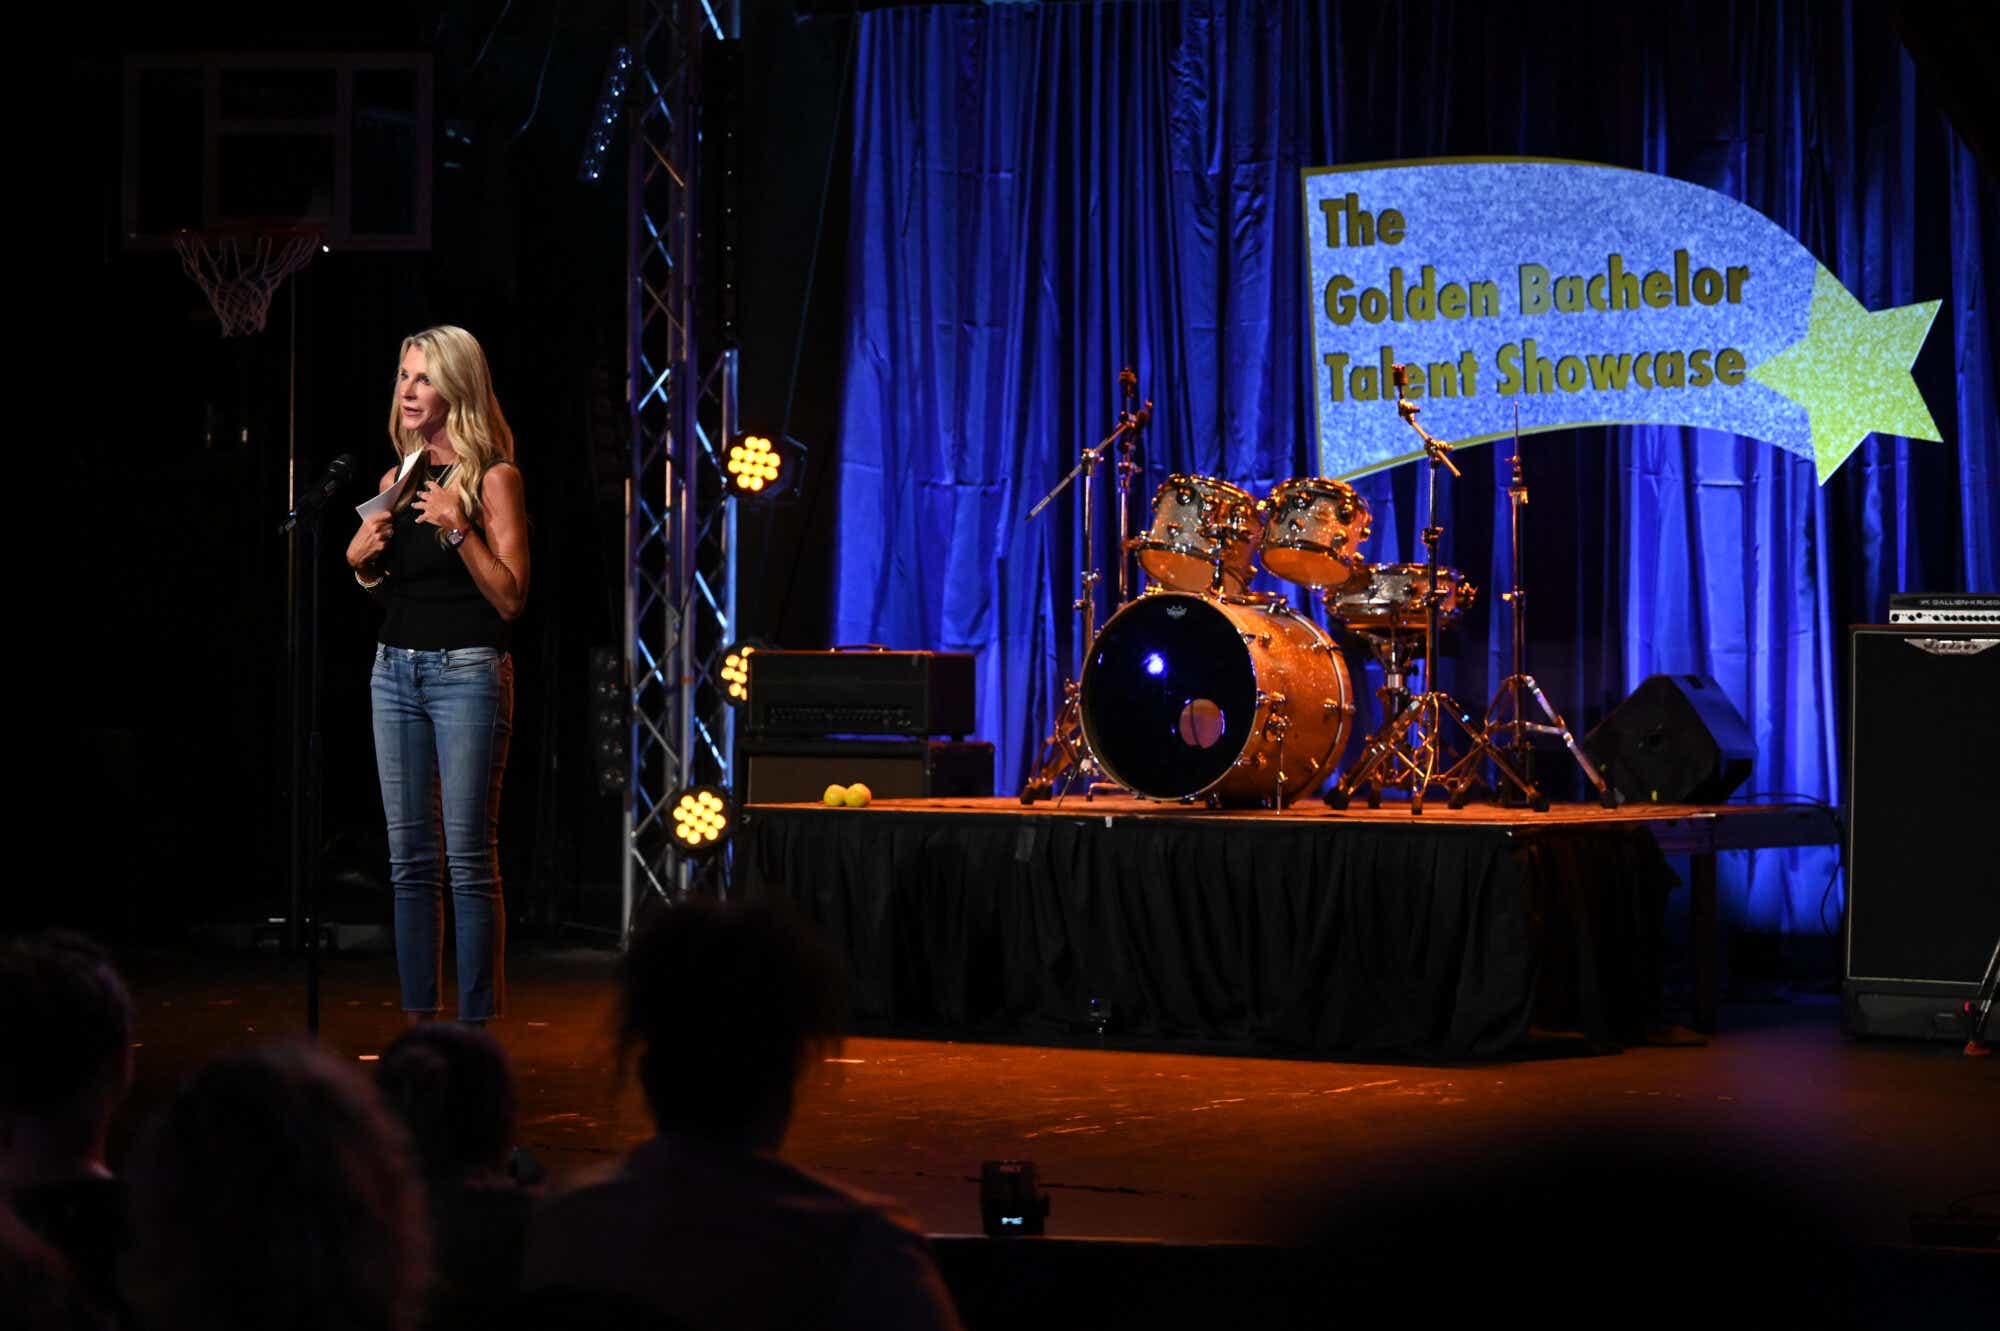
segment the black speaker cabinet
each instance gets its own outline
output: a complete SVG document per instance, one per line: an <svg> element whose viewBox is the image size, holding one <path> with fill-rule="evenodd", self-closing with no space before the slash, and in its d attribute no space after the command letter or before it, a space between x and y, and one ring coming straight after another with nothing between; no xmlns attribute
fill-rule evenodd
<svg viewBox="0 0 2000 1331"><path fill-rule="evenodd" d="M834 735L967 736L975 729L976 701L975 659L971 653L870 650L817 651L762 649L749 656L747 733L754 737L814 737Z"/></svg>
<svg viewBox="0 0 2000 1331"><path fill-rule="evenodd" d="M1744 719L1714 679L1698 675L1652 675L1584 737L1582 748L1610 783L1628 802L1715 804L1725 799L1749 776L1755 747Z"/></svg>
<svg viewBox="0 0 2000 1331"><path fill-rule="evenodd" d="M738 741L738 792L742 803L820 802L828 785L866 784L875 798L984 797L994 793L994 746L989 742L916 739L747 739Z"/></svg>
<svg viewBox="0 0 2000 1331"><path fill-rule="evenodd" d="M1852 630L1848 764L1847 908L1843 1007L1844 1025L1851 1034L1964 1039L1960 1004L1974 996L2000 933L2000 669L2000 633L1993 629L1902 626L1858 626Z"/></svg>

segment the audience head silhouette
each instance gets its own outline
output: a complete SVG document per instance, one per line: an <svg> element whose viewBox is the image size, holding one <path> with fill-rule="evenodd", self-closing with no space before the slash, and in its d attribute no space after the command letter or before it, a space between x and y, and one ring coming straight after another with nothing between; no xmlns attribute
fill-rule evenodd
<svg viewBox="0 0 2000 1331"><path fill-rule="evenodd" d="M62 930L12 938L0 944L0 1081L0 1180L28 1183L101 1170L105 1133L130 1081L132 1010L127 990L105 953L86 938Z"/></svg>
<svg viewBox="0 0 2000 1331"><path fill-rule="evenodd" d="M284 1042L221 1055L197 1071L144 1135L131 1174L137 1245L127 1264L127 1293L148 1331L225 1331L276 1326L303 1331L400 1331L417 1326L428 1272L428 1243L421 1192L413 1176L407 1138L362 1077L314 1046Z"/></svg>
<svg viewBox="0 0 2000 1331"><path fill-rule="evenodd" d="M845 1017L844 973L833 955L801 925L763 905L728 905L696 900L662 911L633 938L623 966L619 1035L621 1067L635 1066L655 1122L660 1129L761 1149L777 1149L789 1124L800 1078L815 1059L838 1045Z"/></svg>
<svg viewBox="0 0 2000 1331"><path fill-rule="evenodd" d="M461 1180L500 1172L514 1143L516 1102L510 1062L503 1046L483 1029L459 1023L429 1022L404 1032L384 1052L377 1066L377 1085L385 1102L406 1125L423 1171L432 1181Z"/></svg>

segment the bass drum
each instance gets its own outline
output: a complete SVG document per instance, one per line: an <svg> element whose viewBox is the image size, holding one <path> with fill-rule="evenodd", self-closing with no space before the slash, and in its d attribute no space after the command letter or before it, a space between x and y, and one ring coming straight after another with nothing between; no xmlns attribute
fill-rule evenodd
<svg viewBox="0 0 2000 1331"><path fill-rule="evenodd" d="M1103 627L1086 662L1079 689L1082 728L1090 750L1110 777L1136 794L1161 800L1203 797L1238 805L1270 803L1281 779L1287 801L1312 789L1338 760L1348 738L1354 710L1347 664L1325 632L1283 605L1156 590L1118 611Z"/></svg>

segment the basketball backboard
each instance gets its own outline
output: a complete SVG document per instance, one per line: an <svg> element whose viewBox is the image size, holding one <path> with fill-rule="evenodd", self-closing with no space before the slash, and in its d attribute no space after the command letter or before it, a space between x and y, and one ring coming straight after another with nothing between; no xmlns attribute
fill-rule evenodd
<svg viewBox="0 0 2000 1331"><path fill-rule="evenodd" d="M121 237L126 250L167 250L177 230L210 230L248 223L295 225L316 229L331 250L421 250L430 248L434 126L432 61L428 53L287 53L148 54L127 56L124 69Z"/></svg>

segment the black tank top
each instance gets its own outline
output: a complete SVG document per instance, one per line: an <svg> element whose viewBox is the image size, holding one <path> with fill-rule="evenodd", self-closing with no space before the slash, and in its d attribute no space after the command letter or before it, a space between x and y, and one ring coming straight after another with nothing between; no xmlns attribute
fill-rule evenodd
<svg viewBox="0 0 2000 1331"><path fill-rule="evenodd" d="M437 527L419 522L413 504L396 513L392 523L392 535L382 558L386 575L387 610L379 640L387 646L419 650L443 650L484 646L508 650L508 625L481 592L466 567L461 552L441 543Z"/></svg>

